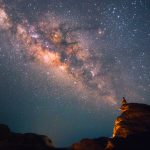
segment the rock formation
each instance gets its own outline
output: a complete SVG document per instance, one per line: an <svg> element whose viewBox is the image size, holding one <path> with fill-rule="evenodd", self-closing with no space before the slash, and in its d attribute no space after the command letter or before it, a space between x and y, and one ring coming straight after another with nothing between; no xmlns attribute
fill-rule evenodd
<svg viewBox="0 0 150 150"><path fill-rule="evenodd" d="M52 143L52 142L47 136L34 134L32 133L24 133L26 134L15 133L11 132L9 128L6 125L0 124L0 150L51 150L55 149Z"/></svg>
<svg viewBox="0 0 150 150"><path fill-rule="evenodd" d="M122 103L122 105L120 109L121 111L121 115L115 120L113 133L112 138L100 138L97 140L93 139L83 140L79 143L73 144L72 149L75 150L140 150L144 149L146 150L150 149L145 147L149 147L150 137L150 106L145 104L131 103ZM105 139L105 143L103 140Z"/></svg>
<svg viewBox="0 0 150 150"><path fill-rule="evenodd" d="M105 137L100 137L102 138L92 139L84 139L82 140L78 143L72 145L71 149L74 150L104 150L104 149L107 145L109 138Z"/></svg>
<svg viewBox="0 0 150 150"><path fill-rule="evenodd" d="M127 104L123 104L120 109L121 110L121 114L115 121L113 134L113 138L108 141L107 148L105 149L114 150L141 150L143 149L148 150L150 140L150 106L145 104L131 103L125 103Z"/></svg>
<svg viewBox="0 0 150 150"><path fill-rule="evenodd" d="M74 144L68 148L55 148L52 143L52 142L47 136L30 133L20 134L11 132L9 128L6 125L0 124L0 150L60 150L58 149L65 150L118 150L149 150L150 136L150 106L145 104L129 103L123 103L120 109L121 110L121 114L115 121L113 134L112 138L103 137L95 139L86 139L82 140L79 142Z"/></svg>
<svg viewBox="0 0 150 150"><path fill-rule="evenodd" d="M146 132L150 132L150 106L146 105L147 104L130 103L129 104L125 104L120 107L122 113L121 114L115 121L114 129L113 133L113 137L120 137L125 138L130 135L140 133Z"/></svg>

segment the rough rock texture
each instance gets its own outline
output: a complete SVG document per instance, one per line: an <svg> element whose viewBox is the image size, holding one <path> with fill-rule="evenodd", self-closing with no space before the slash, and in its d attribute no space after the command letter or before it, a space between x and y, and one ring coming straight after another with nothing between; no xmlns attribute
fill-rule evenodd
<svg viewBox="0 0 150 150"><path fill-rule="evenodd" d="M149 105L133 103L128 103L130 104L123 104L120 109L121 109L121 114L115 121L114 129L112 138L103 137L95 139L86 139L82 140L78 143L73 144L70 148L55 148L52 143L52 142L47 136L39 135L31 133L20 134L18 133L12 133L8 127L6 125L0 124L0 150L68 150L121 150L149 150L150 148L150 107Z"/></svg>
<svg viewBox="0 0 150 150"><path fill-rule="evenodd" d="M51 150L55 149L52 143L52 142L47 136L34 134L32 133L18 134L20 133L12 133L6 125L0 124L0 150Z"/></svg>
<svg viewBox="0 0 150 150"><path fill-rule="evenodd" d="M150 106L145 104L131 103L127 104L125 104L120 107L122 108L120 108L122 112L120 116L116 119L114 127L113 136L114 137L118 137L125 138L130 135L146 132L150 132Z"/></svg>
<svg viewBox="0 0 150 150"><path fill-rule="evenodd" d="M150 148L150 132L146 132L142 133L134 134L128 136L125 138L113 137L115 138L110 139L107 145L106 150L149 150Z"/></svg>
<svg viewBox="0 0 150 150"><path fill-rule="evenodd" d="M106 148L108 150L140 150L144 149L145 150L149 150L150 148L150 144L149 146L150 140L150 106L145 104L131 103L127 104L125 104L121 106L121 114L115 121L114 129L113 134L113 138L108 141Z"/></svg>
<svg viewBox="0 0 150 150"><path fill-rule="evenodd" d="M104 149L106 146L109 138L103 137L95 139L84 139L82 140L78 143L72 145L71 149L74 150L104 150Z"/></svg>

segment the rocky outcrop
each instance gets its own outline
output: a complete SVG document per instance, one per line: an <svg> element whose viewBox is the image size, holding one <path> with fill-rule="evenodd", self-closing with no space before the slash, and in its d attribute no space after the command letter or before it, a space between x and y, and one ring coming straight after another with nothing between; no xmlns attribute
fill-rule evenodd
<svg viewBox="0 0 150 150"><path fill-rule="evenodd" d="M20 134L11 132L9 128L6 125L0 124L0 150L68 150L66 149L75 150L140 150L144 149L145 150L149 150L150 148L149 144L150 142L150 107L149 105L133 103L125 103L121 106L120 111L121 109L121 114L115 121L114 129L112 138L103 137L95 139L86 139L82 140L79 142L74 144L69 148L55 148L52 143L52 142L47 136L30 133Z"/></svg>
<svg viewBox="0 0 150 150"><path fill-rule="evenodd" d="M106 149L109 150L140 150L144 149L146 150L150 149L149 142L150 144L150 106L145 104L131 103L123 104L120 109L121 110L121 114L115 121L114 129L113 134L113 138L110 139L107 144Z"/></svg>
<svg viewBox="0 0 150 150"><path fill-rule="evenodd" d="M83 140L82 139L79 143L73 144L72 149L75 150L140 150L144 149L146 150L150 149L149 146L150 140L150 107L149 105L134 103L125 103L121 106L120 111L121 109L121 114L115 121L113 134L111 138L87 139Z"/></svg>
<svg viewBox="0 0 150 150"><path fill-rule="evenodd" d="M121 106L121 114L115 121L114 129L113 133L113 137L118 137L125 138L130 135L143 133L146 132L150 132L150 106L145 104L131 103L127 104L125 104Z"/></svg>
<svg viewBox="0 0 150 150"><path fill-rule="evenodd" d="M0 150L51 150L55 149L52 143L52 142L47 136L34 134L32 133L18 134L20 133L12 133L8 127L6 125L0 124Z"/></svg>
<svg viewBox="0 0 150 150"><path fill-rule="evenodd" d="M104 150L104 149L106 146L109 138L105 137L100 137L102 138L92 139L84 139L82 140L78 143L72 145L71 149L74 150Z"/></svg>

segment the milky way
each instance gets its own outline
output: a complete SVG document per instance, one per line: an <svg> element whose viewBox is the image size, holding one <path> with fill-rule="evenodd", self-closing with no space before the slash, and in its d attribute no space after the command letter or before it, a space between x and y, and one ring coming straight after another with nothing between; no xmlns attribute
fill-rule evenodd
<svg viewBox="0 0 150 150"><path fill-rule="evenodd" d="M28 61L36 61L38 66L38 63L42 63L51 69L52 67L56 67L61 70L66 72L74 77L74 85L81 81L82 86L89 92L95 96L102 98L97 98L110 103L115 104L116 95L111 82L113 76L109 73L104 73L104 69L101 66L101 57L97 56L97 52L93 50L85 44L89 41L84 39L85 34L86 30L90 30L90 29L90 28L86 29L86 27L78 25L74 25L73 23L66 20L59 19L59 17L53 17L50 13L45 15L43 19L39 19L39 21L34 23L34 25L30 24L26 18L22 17L20 23L14 23L12 18L6 13L5 6L0 8L0 13L2 17L0 22L1 30L5 31L10 32L11 36L15 36L17 44L20 48L24 48L25 53L27 53ZM104 36L101 34L105 34L103 30L97 28L93 29L91 28L91 30L94 30L101 36Z"/></svg>
<svg viewBox="0 0 150 150"><path fill-rule="evenodd" d="M0 121L9 125L16 131L22 132L29 131L48 134L59 145L67 145L82 137L94 137L102 134L110 137L113 121L120 103L120 99L125 96L129 102L138 102L149 103L150 77L150 53L149 49L150 35L150 2L147 0L135 0L131 1L125 0L112 1L86 0L42 0L32 0L27 1L23 0L0 0L0 72L1 76L0 81L1 101L0 103L1 117Z"/></svg>

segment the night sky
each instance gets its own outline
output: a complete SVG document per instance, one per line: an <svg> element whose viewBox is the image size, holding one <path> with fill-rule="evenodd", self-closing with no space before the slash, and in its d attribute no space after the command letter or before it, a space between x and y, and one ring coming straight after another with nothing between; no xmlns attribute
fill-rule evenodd
<svg viewBox="0 0 150 150"><path fill-rule="evenodd" d="M0 123L6 124L15 132L33 132L48 135L52 140L56 146L68 146L77 141L83 138L94 138L102 136L111 136L112 134L114 120L119 114L120 99L124 96L130 102L137 102L150 104L150 0L0 0Z"/></svg>

